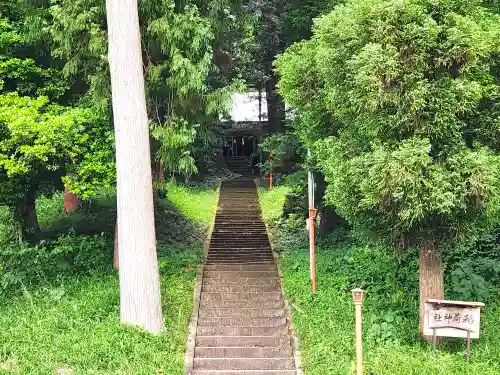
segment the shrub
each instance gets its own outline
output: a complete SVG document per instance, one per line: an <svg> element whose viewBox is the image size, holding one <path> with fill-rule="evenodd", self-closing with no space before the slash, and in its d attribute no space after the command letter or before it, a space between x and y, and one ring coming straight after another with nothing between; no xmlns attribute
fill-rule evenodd
<svg viewBox="0 0 500 375"><path fill-rule="evenodd" d="M64 235L53 241L42 241L39 245L32 246L27 244L17 245L10 243L0 247L0 293L18 291L24 286L53 279L76 275L87 274L93 270L105 268L110 268L112 256L111 248L102 235L88 236L82 236Z"/></svg>

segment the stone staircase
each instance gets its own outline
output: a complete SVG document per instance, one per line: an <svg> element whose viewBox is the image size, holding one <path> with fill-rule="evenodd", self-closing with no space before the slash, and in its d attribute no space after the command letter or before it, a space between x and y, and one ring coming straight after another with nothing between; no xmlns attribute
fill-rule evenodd
<svg viewBox="0 0 500 375"><path fill-rule="evenodd" d="M203 274L197 322L193 364L192 375L288 375L297 374L289 323L282 294L280 280L264 224L261 219L258 198L255 183L249 179L238 179L224 182L221 187L218 210Z"/></svg>
<svg viewBox="0 0 500 375"><path fill-rule="evenodd" d="M250 157L242 156L234 156L232 157L226 157L225 159L227 168L234 173L239 174L243 176L252 176L252 170Z"/></svg>

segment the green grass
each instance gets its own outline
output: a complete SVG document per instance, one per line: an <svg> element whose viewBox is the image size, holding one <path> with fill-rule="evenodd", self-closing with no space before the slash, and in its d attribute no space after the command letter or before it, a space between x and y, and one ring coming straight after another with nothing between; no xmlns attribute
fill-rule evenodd
<svg viewBox="0 0 500 375"><path fill-rule="evenodd" d="M193 289L198 266L203 260L203 242L217 198L216 190L195 190L172 186L169 196L170 201L161 202L156 213L159 265L160 269L164 318L166 329L164 333L154 336L145 333L138 329L121 326L119 320L119 286L117 274L111 269L113 227L116 216L113 200L108 197L96 200L70 215L62 213L62 201L60 196L39 201L39 217L45 235L56 236L70 232L77 236L85 236L90 232L103 232L109 243L107 264L102 267L88 270L80 275L62 274L52 279L42 278L31 283L22 291L2 296L0 303L0 374L39 375L62 374L81 375L116 375L120 374L135 375L175 375L184 373L184 354L189 320L193 309Z"/></svg>
<svg viewBox="0 0 500 375"><path fill-rule="evenodd" d="M285 196L290 190L286 185L282 185L273 187L273 191L269 191L269 188L260 187L260 197L262 212L263 217L266 222L271 222L275 221L279 219L282 213L282 209L285 202Z"/></svg>
<svg viewBox="0 0 500 375"><path fill-rule="evenodd" d="M411 253L399 260L387 249L380 245L372 244L348 234L333 236L328 240L323 240L317 249L317 294L312 295L309 277L309 256L307 247L294 245L302 241L290 240L291 233L307 236L307 232L300 230L294 232L282 224L274 227L284 278L285 293L291 304L293 324L299 336L303 365L306 375L354 375L354 309L350 289L361 285L367 292L364 307L364 324L363 331L365 355L365 375L500 375L500 305L497 285L482 314L481 329L481 339L472 341L472 361L468 364L465 359L465 340L447 339L444 345L438 349L437 358L433 359L431 346L420 339L418 332L418 266L416 253ZM263 209L272 218L278 217L276 201L283 201L280 197L261 194Z"/></svg>
<svg viewBox="0 0 500 375"><path fill-rule="evenodd" d="M213 216L215 207L214 202L217 195L216 189L204 189L171 183L165 183L168 200L189 219L195 222L205 225L209 225Z"/></svg>

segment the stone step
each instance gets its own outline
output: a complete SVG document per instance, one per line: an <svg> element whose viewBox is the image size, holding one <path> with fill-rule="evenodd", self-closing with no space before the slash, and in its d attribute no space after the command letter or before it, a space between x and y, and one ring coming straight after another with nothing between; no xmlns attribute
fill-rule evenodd
<svg viewBox="0 0 500 375"><path fill-rule="evenodd" d="M283 317L275 317L253 318L230 318L208 317L198 317L198 326L215 326L238 327L242 326L249 327L282 327L287 325L287 319Z"/></svg>
<svg viewBox="0 0 500 375"><path fill-rule="evenodd" d="M223 346L228 347L286 347L291 345L291 341L289 337L283 336L198 336L196 339L196 347L221 347Z"/></svg>
<svg viewBox="0 0 500 375"><path fill-rule="evenodd" d="M251 285L228 285L230 286L222 285L202 285L202 292L231 294L234 293L251 293L274 292L279 292L280 288L275 285L259 285L255 286Z"/></svg>
<svg viewBox="0 0 500 375"><path fill-rule="evenodd" d="M220 271L218 272L225 271L276 271L277 269L276 264L271 264L255 265L240 264L228 265L205 265L204 270L207 271Z"/></svg>
<svg viewBox="0 0 500 375"><path fill-rule="evenodd" d="M222 285L226 286L237 285L250 285L255 286L259 285L274 286L277 288L281 288L281 283L278 277L272 278L205 278L203 281L203 285L218 285L222 286Z"/></svg>
<svg viewBox="0 0 500 375"><path fill-rule="evenodd" d="M202 307L199 311L199 317L228 317L232 318L263 317L285 317L285 313L284 309L277 309L255 308L242 309L236 308L210 308Z"/></svg>
<svg viewBox="0 0 500 375"><path fill-rule="evenodd" d="M228 238L217 237L210 240L210 249L218 248L222 247L225 248L229 247L241 249L249 249L268 248L270 247L270 243L268 239L264 239L254 238L249 237L244 239L236 238Z"/></svg>
<svg viewBox="0 0 500 375"><path fill-rule="evenodd" d="M192 373L192 375L295 375L297 374L296 370L197 370Z"/></svg>
<svg viewBox="0 0 500 375"><path fill-rule="evenodd" d="M277 271L204 271L204 277L219 278L234 278L243 277L252 278L273 277L277 277Z"/></svg>
<svg viewBox="0 0 500 375"><path fill-rule="evenodd" d="M262 246L257 245L253 247L237 247L233 245L227 244L228 245L223 245L211 246L209 251L215 253L221 252L224 253L231 253L252 254L261 255L259 254L265 253L263 254L271 253L271 249L270 245Z"/></svg>
<svg viewBox="0 0 500 375"><path fill-rule="evenodd" d="M283 336L288 335L289 331L288 326L272 327L254 327L242 326L238 327L216 326L197 326L197 335L200 336Z"/></svg>
<svg viewBox="0 0 500 375"><path fill-rule="evenodd" d="M266 237L267 235L266 228L262 227L256 226L249 227L249 225L245 223L228 224L224 223L216 223L212 236L222 237L236 236L236 237L240 236L244 238L261 237Z"/></svg>
<svg viewBox="0 0 500 375"><path fill-rule="evenodd" d="M257 302L253 301L241 300L243 301L235 300L212 300L200 299L200 308L206 307L211 308L238 308L242 309L249 308L254 308ZM258 301L257 305L261 308L266 309L283 308L284 304L283 300L268 300L264 301Z"/></svg>
<svg viewBox="0 0 500 375"><path fill-rule="evenodd" d="M235 258L254 259L269 258L273 259L273 254L271 248L263 251L237 251L229 249L225 250L226 249L217 249L214 251L209 251L209 256L232 259Z"/></svg>
<svg viewBox="0 0 500 375"><path fill-rule="evenodd" d="M268 255L272 255L272 250L270 246L265 247L243 248L237 248L232 246L228 244L227 246L220 245L210 248L209 252L212 254L228 255L232 256L251 255L259 256Z"/></svg>
<svg viewBox="0 0 500 375"><path fill-rule="evenodd" d="M271 247L269 243L263 244L256 244L250 243L246 244L228 243L219 243L210 245L210 251L215 251L219 250L230 251L232 250L241 252L245 252L252 251L257 252L270 251Z"/></svg>
<svg viewBox="0 0 500 375"><path fill-rule="evenodd" d="M248 253L242 252L232 252L230 251L226 252L220 251L215 252L210 252L208 256L210 258L222 260L226 259L230 260L237 259L241 259L245 261L251 260L255 260L264 259L271 260L273 259L273 255L271 251L255 253L247 252Z"/></svg>
<svg viewBox="0 0 500 375"><path fill-rule="evenodd" d="M281 347L276 347L195 347L195 357L198 358L279 358L290 357L293 355L291 346L285 346Z"/></svg>
<svg viewBox="0 0 500 375"><path fill-rule="evenodd" d="M272 258L264 259L266 258L256 259L244 259L242 258L226 260L210 259L210 258L206 260L206 264L211 265L215 265L228 264L226 265L235 264L241 264L243 263L251 265L267 264L273 260Z"/></svg>
<svg viewBox="0 0 500 375"><path fill-rule="evenodd" d="M277 291L273 292L263 293L239 292L231 293L209 292L201 292L201 299L208 301L212 300L221 301L247 301L256 302L274 300L282 300L282 295L281 291Z"/></svg>
<svg viewBox="0 0 500 375"><path fill-rule="evenodd" d="M219 257L226 258L224 257L230 258L241 257L246 258L244 257L253 258L272 257L273 255L271 249L263 250L256 250L252 251L248 250L242 251L235 249L227 248L229 249L216 249L213 251L209 251L209 256Z"/></svg>
<svg viewBox="0 0 500 375"><path fill-rule="evenodd" d="M220 256L214 255L215 256L208 255L207 262L211 264L239 263L257 264L260 262L267 262L275 260L271 254L267 256L251 256L247 255L241 256L228 256L218 255Z"/></svg>
<svg viewBox="0 0 500 375"><path fill-rule="evenodd" d="M212 237L211 242L212 244L217 242L224 243L229 243L237 245L244 246L250 243L253 245L262 244L269 245L269 240L267 235L258 235L260 236L252 235L248 236L236 235L231 236L233 237L227 236L221 236L217 235Z"/></svg>
<svg viewBox="0 0 500 375"><path fill-rule="evenodd" d="M200 369L221 370L285 370L294 369L295 365L294 358L290 357L286 358L195 358L194 361L194 369L196 370Z"/></svg>

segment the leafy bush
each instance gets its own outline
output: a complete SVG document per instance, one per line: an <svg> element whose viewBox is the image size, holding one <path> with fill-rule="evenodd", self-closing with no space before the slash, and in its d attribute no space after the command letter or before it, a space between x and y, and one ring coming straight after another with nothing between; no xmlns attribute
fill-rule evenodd
<svg viewBox="0 0 500 375"><path fill-rule="evenodd" d="M109 245L102 235L88 236L63 235L54 241L42 241L39 245L31 246L25 243L21 246L13 244L7 244L0 248L0 293L8 291L18 290L23 286L50 279L67 277L68 276L86 274L93 270L110 267L112 254Z"/></svg>

